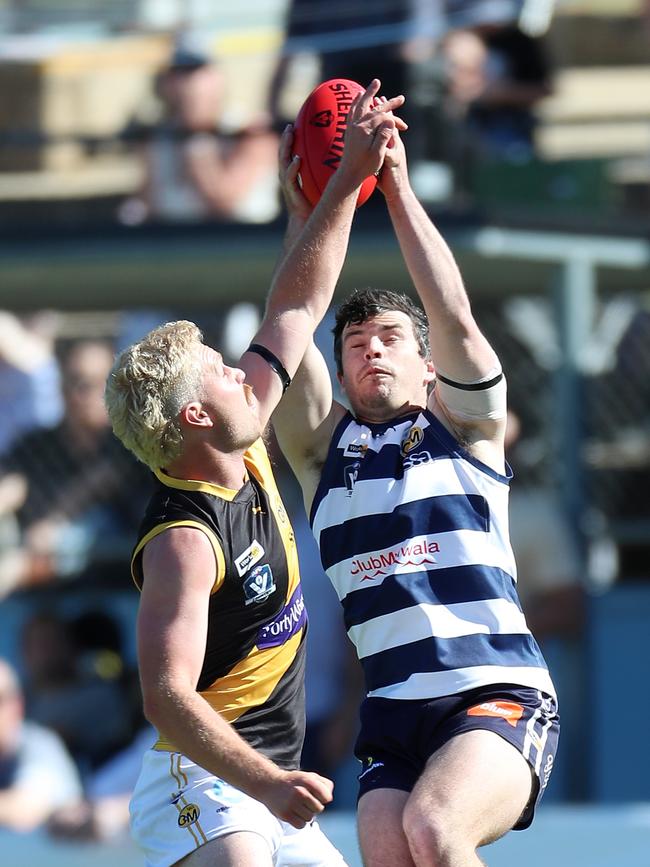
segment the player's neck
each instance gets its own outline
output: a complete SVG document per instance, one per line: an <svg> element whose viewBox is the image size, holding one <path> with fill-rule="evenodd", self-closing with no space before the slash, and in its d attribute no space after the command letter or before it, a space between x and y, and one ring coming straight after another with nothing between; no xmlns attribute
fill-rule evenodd
<svg viewBox="0 0 650 867"><path fill-rule="evenodd" d="M425 410L426 403L414 403L408 402L397 408L386 409L378 408L361 408L357 411L353 410L353 414L358 422L366 424L384 424L390 422L399 421L402 417Z"/></svg>
<svg viewBox="0 0 650 867"><path fill-rule="evenodd" d="M183 455L176 459L166 469L167 474L175 478L190 480L205 481L232 490L239 490L246 480L247 476L246 466L243 457L243 451L233 452L226 454L213 449L199 454Z"/></svg>

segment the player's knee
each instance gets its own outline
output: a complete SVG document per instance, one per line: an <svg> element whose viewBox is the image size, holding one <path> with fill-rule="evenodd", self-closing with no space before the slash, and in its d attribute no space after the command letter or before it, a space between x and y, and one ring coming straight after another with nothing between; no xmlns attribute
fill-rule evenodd
<svg viewBox="0 0 650 867"><path fill-rule="evenodd" d="M459 829L459 825L442 810L421 810L419 805L407 804L404 811L402 824L412 857L416 865L430 867L447 867L458 862L459 853L466 851L471 851L472 847L466 837Z"/></svg>
<svg viewBox="0 0 650 867"><path fill-rule="evenodd" d="M440 867L446 846L446 833L442 822L438 820L438 816L428 813L424 814L419 808L407 804L403 814L402 825L413 859L417 865L424 864Z"/></svg>

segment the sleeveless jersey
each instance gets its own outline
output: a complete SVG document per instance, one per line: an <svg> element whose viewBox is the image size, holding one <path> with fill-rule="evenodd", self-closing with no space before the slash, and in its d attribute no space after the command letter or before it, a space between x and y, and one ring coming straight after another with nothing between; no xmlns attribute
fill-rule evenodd
<svg viewBox="0 0 650 867"><path fill-rule="evenodd" d="M140 589L143 581L142 554L145 546L153 537L172 527L194 527L205 533L213 548L217 567L209 603L206 651L196 690L229 722L248 743L285 769L298 768L304 735L304 675L307 617L302 594L294 535L278 491L264 446L259 439L244 455L250 478L238 492L202 481L179 480L157 471L158 483L143 520L132 558L132 576ZM174 745L161 736L155 747L175 751Z"/></svg>
<svg viewBox="0 0 650 867"><path fill-rule="evenodd" d="M527 627L516 592L516 569L508 532L508 494L510 477L497 473L465 451L429 411L421 411L381 424L360 424L348 412L335 430L309 517L320 549L322 562L343 605L346 627L364 668L368 695L394 699L425 699L449 695L498 682L538 688L554 696L553 686L539 647Z"/></svg>

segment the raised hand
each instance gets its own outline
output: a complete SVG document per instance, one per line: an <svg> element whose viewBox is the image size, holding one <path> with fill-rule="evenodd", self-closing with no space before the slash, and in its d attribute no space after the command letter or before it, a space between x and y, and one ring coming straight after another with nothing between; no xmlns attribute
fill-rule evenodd
<svg viewBox="0 0 650 867"><path fill-rule="evenodd" d="M380 79L373 79L368 88L354 99L348 112L343 155L338 171L344 174L354 182L360 184L369 175L378 173L382 167L386 153L397 131L407 129L407 124L400 118L393 114L405 101L404 96L400 95L389 99L377 97L380 86Z"/></svg>
<svg viewBox="0 0 650 867"><path fill-rule="evenodd" d="M404 144L400 134L400 130L396 128L385 152L383 165L378 177L378 186L386 198L398 193L408 182L408 172L406 154ZM385 111L388 100L384 97L377 97L375 101L376 105L376 110Z"/></svg>
<svg viewBox="0 0 650 867"><path fill-rule="evenodd" d="M300 168L300 157L292 154L292 149L294 133L293 125L288 124L281 137L279 149L279 183L289 216L303 222L307 220L312 211L312 206L302 192L298 182L298 175Z"/></svg>

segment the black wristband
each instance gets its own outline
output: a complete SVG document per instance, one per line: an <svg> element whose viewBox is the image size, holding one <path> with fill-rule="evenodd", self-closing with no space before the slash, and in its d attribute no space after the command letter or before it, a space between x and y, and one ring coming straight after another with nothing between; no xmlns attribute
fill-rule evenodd
<svg viewBox="0 0 650 867"><path fill-rule="evenodd" d="M263 345L259 344L251 344L246 351L255 353L261 356L271 367L281 380L283 387L283 394L291 384L291 378L283 365L276 355Z"/></svg>
<svg viewBox="0 0 650 867"><path fill-rule="evenodd" d="M461 390L470 391L474 391L485 390L491 388L499 383L503 377L503 372L501 372L492 379L480 382L472 383L459 383L449 379L438 372L435 375L445 384Z"/></svg>

